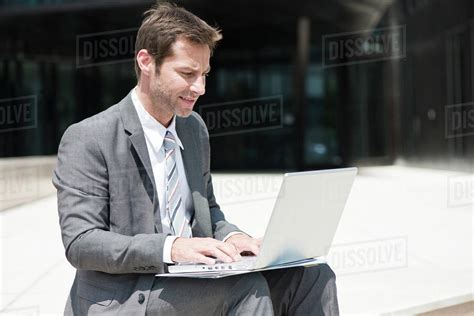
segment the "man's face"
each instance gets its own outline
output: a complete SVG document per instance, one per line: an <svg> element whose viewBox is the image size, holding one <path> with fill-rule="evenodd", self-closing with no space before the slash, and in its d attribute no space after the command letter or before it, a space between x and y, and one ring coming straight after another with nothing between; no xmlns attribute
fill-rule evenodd
<svg viewBox="0 0 474 316"><path fill-rule="evenodd" d="M178 39L172 46L172 55L164 59L157 74L153 69L150 78L150 96L153 106L165 114L175 115L183 117L189 116L198 97L205 93L205 78L210 70L209 62L210 58L210 50L208 46L204 44L197 44L185 39Z"/></svg>

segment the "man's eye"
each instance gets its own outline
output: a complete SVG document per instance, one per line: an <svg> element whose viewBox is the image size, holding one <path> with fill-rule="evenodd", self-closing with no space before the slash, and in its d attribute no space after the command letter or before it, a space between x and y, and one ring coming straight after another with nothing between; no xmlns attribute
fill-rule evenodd
<svg viewBox="0 0 474 316"><path fill-rule="evenodd" d="M194 73L191 72L182 72L182 75L190 77L188 76L190 76Z"/></svg>

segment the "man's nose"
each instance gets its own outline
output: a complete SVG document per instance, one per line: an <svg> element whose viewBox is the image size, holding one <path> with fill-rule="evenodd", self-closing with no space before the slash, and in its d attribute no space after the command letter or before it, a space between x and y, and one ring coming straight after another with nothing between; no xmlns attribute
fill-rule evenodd
<svg viewBox="0 0 474 316"><path fill-rule="evenodd" d="M205 92L205 76L200 76L192 83L191 87L191 91L196 94L199 95L203 95Z"/></svg>

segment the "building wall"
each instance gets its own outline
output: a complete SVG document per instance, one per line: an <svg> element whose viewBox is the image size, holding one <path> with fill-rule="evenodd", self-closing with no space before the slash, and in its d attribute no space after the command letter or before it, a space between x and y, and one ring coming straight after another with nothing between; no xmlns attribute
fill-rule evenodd
<svg viewBox="0 0 474 316"><path fill-rule="evenodd" d="M468 0L444 1L359 1L333 2L320 0L291 3L284 1L236 1L221 3L206 1L179 1L183 6L223 30L224 37L211 61L212 71L207 83L207 93L199 100L195 110L202 114L209 127L213 152L213 168L230 170L259 169L294 170L368 164L387 164L399 161L413 165L461 169L470 168L470 154L473 148L468 126L449 131L445 123L463 114L469 119L469 106L454 107L450 105L472 101L473 75L472 52L473 42L472 5ZM141 15L153 1L39 1L1 1L0 6L0 130L0 157L55 154L62 134L69 125L107 108L125 96L135 84L133 53L134 35L141 21ZM383 48L385 44L373 43L357 58L345 56L331 60L330 41L349 44L351 40L382 36L389 38L398 31L403 32L402 44L405 55L399 56ZM111 38L122 42L121 51L114 53ZM9 111L17 116L10 122L1 114ZM29 101L28 114L21 103ZM104 39L110 46L96 46ZM233 119L224 113L239 113ZM382 50L371 56L370 49Z"/></svg>

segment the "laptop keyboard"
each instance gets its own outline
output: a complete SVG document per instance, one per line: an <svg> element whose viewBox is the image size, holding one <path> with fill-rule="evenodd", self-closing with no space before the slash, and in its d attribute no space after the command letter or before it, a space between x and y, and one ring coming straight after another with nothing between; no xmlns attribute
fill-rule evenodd
<svg viewBox="0 0 474 316"><path fill-rule="evenodd" d="M257 260L257 256L243 256L241 260L236 262L229 263L225 263L217 260L216 264L210 265L202 265L202 271L208 271L225 270L223 271L230 270L246 270L251 269L254 267Z"/></svg>

